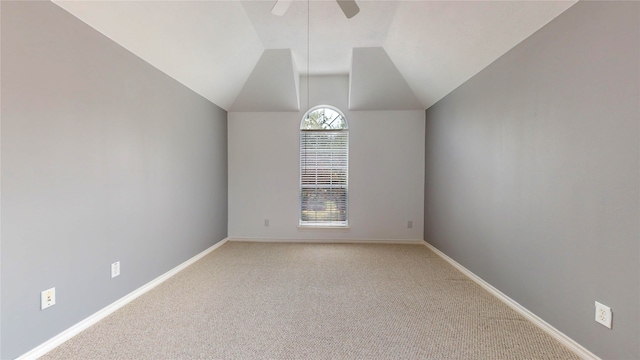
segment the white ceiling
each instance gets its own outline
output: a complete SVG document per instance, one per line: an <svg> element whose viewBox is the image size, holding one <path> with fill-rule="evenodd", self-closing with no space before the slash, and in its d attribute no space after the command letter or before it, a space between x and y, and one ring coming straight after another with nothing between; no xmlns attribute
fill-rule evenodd
<svg viewBox="0 0 640 360"><path fill-rule="evenodd" d="M275 0L249 1L233 0L185 1L138 1L52 0L58 5L154 66L221 107L229 110L266 49L290 49L299 74L349 74L353 47L382 47L425 109L440 99L574 4L577 0L559 1L433 1L357 0L361 10L353 19L346 19L335 0L294 1L282 18L270 13Z"/></svg>

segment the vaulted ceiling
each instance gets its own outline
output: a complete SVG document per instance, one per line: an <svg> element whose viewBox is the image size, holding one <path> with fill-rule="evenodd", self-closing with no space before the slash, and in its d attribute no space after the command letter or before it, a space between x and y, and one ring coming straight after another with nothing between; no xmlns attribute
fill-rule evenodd
<svg viewBox="0 0 640 360"><path fill-rule="evenodd" d="M350 108L361 110L374 109L381 103L371 91L372 84L399 86L395 93L401 93L405 87L413 98L390 104L391 108L426 109L571 6L577 1L437 1L357 0L361 13L350 19L346 18L335 0L294 0L283 17L271 14L275 0L251 1L193 1L185 0L163 1L100 1L52 0L58 5L152 65L226 110L248 110L287 111L296 110L288 93L297 93L298 76L310 75L347 75L351 77ZM260 103L261 89L279 90L286 94L269 101L277 106ZM289 78L273 87L273 81L283 77ZM281 105L278 98L285 99Z"/></svg>

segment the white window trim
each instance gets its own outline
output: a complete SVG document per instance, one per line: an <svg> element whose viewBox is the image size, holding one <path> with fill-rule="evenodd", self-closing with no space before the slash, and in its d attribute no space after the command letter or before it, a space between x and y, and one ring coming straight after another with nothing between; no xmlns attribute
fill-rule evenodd
<svg viewBox="0 0 640 360"><path fill-rule="evenodd" d="M320 105L309 109L304 115L301 121L300 130L300 154L300 164L299 195L299 199L298 228L302 230L340 230L344 231L349 229L348 202L349 183L348 179L349 167L349 146L348 123L343 113L338 109L332 106L326 105ZM346 149L345 153L346 159L346 168L345 181L346 197L344 206L346 212L344 221L332 221L322 222L302 221L302 214L303 209L302 200L303 179L302 150L302 140L304 132L334 132L338 133L342 132L346 132ZM333 129L304 129L304 122L309 114L321 108L327 108L334 111L340 115L344 121L345 128Z"/></svg>

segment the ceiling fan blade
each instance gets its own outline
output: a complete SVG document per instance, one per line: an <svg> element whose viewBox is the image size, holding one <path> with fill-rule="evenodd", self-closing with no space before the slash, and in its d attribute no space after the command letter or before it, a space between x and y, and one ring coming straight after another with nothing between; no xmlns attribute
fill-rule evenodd
<svg viewBox="0 0 640 360"><path fill-rule="evenodd" d="M277 0L271 11L272 13L273 14L279 16L283 16L286 12L290 5L292 1L293 0Z"/></svg>
<svg viewBox="0 0 640 360"><path fill-rule="evenodd" d="M357 14L358 14L360 10L358 5L356 4L355 0L336 0L342 10L347 18L351 18Z"/></svg>

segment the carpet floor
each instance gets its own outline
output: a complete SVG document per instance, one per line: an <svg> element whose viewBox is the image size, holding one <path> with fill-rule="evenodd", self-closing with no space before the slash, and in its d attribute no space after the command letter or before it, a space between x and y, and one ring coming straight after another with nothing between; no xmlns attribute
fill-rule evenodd
<svg viewBox="0 0 640 360"><path fill-rule="evenodd" d="M138 298L42 357L47 360L62 359L579 359L575 354L477 285L423 245L346 244L305 244L228 242L170 279Z"/></svg>

